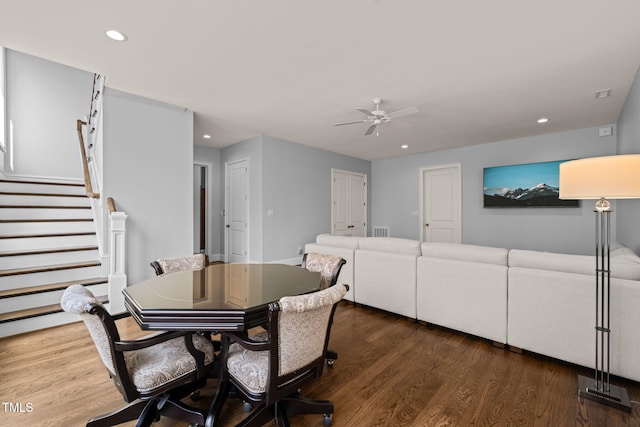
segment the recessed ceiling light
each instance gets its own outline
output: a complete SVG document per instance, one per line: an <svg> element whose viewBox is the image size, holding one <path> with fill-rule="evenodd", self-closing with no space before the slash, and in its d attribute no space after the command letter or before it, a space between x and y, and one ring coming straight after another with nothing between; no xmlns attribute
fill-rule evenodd
<svg viewBox="0 0 640 427"><path fill-rule="evenodd" d="M207 134L204 134L203 137L205 139L211 139L211 135Z"/></svg>
<svg viewBox="0 0 640 427"><path fill-rule="evenodd" d="M602 99L610 96L611 94L611 89L605 89L607 90L603 90L595 92L595 98L598 99Z"/></svg>
<svg viewBox="0 0 640 427"><path fill-rule="evenodd" d="M106 34L110 39L121 42L127 41L127 36L121 32L117 30L113 30L108 30L107 29Z"/></svg>
<svg viewBox="0 0 640 427"><path fill-rule="evenodd" d="M549 118L545 117L541 117L536 121L541 124L543 123L547 123L549 120Z"/></svg>
<svg viewBox="0 0 640 427"><path fill-rule="evenodd" d="M403 149L407 149L408 147L408 145L402 145L401 148Z"/></svg>

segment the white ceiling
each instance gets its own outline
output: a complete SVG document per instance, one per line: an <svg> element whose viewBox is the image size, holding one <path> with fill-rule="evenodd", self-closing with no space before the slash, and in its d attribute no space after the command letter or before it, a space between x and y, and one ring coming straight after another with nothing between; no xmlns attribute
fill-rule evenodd
<svg viewBox="0 0 640 427"><path fill-rule="evenodd" d="M104 74L110 87L187 108L195 112L194 143L222 147L263 134L364 159L372 160L606 124L616 122L640 63L640 0L329 0L107 0L0 0L0 45L88 71ZM381 127L380 136L364 136L367 124L335 127L334 123L359 120L365 117L355 108L373 109L372 97L383 98L382 110L392 111L415 105L420 113L398 119ZM126 43L111 42L103 32L114 27L129 36ZM596 101L594 92L611 88L611 97ZM551 119L545 126L535 122L542 115ZM213 135L209 141L202 138L204 132Z"/></svg>

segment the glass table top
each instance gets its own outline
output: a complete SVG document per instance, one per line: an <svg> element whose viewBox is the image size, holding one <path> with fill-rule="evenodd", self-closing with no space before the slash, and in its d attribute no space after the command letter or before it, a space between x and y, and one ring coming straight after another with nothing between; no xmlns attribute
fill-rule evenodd
<svg viewBox="0 0 640 427"><path fill-rule="evenodd" d="M137 312L179 311L183 313L187 311L245 310L265 305L278 300L284 296L304 294L318 290L320 283L320 273L309 271L300 267L281 264L214 264L200 270L171 273L163 276L158 276L128 287L124 291L125 297L133 306Z"/></svg>

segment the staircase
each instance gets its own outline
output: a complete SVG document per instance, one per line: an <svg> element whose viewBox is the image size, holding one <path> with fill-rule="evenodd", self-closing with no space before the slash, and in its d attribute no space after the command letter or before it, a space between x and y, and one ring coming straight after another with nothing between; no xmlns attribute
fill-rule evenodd
<svg viewBox="0 0 640 427"><path fill-rule="evenodd" d="M12 335L76 321L78 317L61 311L59 302L64 289L71 284L78 283L88 287L102 302L107 302L107 279L102 268L97 244L96 231L89 201L83 184L13 180L0 180L0 337Z"/></svg>

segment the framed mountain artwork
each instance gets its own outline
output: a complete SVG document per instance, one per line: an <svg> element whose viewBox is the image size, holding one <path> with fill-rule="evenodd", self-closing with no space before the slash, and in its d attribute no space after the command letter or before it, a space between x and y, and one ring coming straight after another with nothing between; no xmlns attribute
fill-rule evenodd
<svg viewBox="0 0 640 427"><path fill-rule="evenodd" d="M483 169L483 180L484 208L519 207L579 207L579 200L559 200L559 164L567 160L562 161L555 161L504 166L488 167Z"/></svg>

